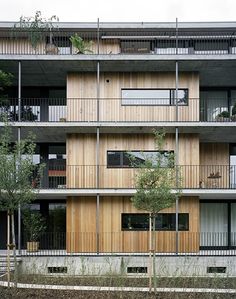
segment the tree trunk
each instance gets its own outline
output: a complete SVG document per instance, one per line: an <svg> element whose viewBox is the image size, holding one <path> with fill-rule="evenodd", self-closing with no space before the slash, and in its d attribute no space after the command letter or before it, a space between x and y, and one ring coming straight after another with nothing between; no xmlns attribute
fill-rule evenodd
<svg viewBox="0 0 236 299"><path fill-rule="evenodd" d="M152 272L153 274L152 265L152 215L150 212L149 217L149 292L151 292L152 286Z"/></svg>
<svg viewBox="0 0 236 299"><path fill-rule="evenodd" d="M8 289L10 286L10 212L8 209L7 214L7 275Z"/></svg>
<svg viewBox="0 0 236 299"><path fill-rule="evenodd" d="M153 247L152 245L153 249L153 285L155 295L156 293L156 238L155 221L155 214L153 214L153 219L152 223L153 227L152 234L153 232L152 242L153 240Z"/></svg>
<svg viewBox="0 0 236 299"><path fill-rule="evenodd" d="M17 280L18 276L17 273L18 275L17 267L16 250L15 234L15 230L14 215L14 211L12 211L11 214L11 218L12 222L11 220L12 236L12 244L13 248L14 262L14 287L17 287Z"/></svg>

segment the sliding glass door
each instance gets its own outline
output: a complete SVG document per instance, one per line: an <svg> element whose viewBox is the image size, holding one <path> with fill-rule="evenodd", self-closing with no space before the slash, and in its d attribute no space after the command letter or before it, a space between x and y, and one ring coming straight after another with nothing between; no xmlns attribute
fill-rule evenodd
<svg viewBox="0 0 236 299"><path fill-rule="evenodd" d="M236 246L236 202L230 201L223 202L202 202L200 205L200 245L202 248L207 247L217 248L224 247L231 248Z"/></svg>
<svg viewBox="0 0 236 299"><path fill-rule="evenodd" d="M207 247L223 247L228 245L228 209L226 203L201 203L200 208L200 232L201 230L200 246Z"/></svg>

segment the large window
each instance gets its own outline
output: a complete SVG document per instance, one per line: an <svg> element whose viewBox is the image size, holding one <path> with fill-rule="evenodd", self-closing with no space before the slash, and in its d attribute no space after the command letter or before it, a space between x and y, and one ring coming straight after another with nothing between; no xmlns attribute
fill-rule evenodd
<svg viewBox="0 0 236 299"><path fill-rule="evenodd" d="M176 90L174 89L122 89L121 93L122 99L122 105L145 105L143 106L150 105L160 106L167 105L176 105ZM178 105L188 105L188 90L186 89L179 89L178 92Z"/></svg>
<svg viewBox="0 0 236 299"><path fill-rule="evenodd" d="M121 215L122 219L121 218L122 224L122 230L126 230L145 231L149 230L149 214L127 214L125 213ZM176 227L176 214L174 213L159 213L156 218L156 230L159 231L175 231ZM179 231L188 231L189 229L189 214L187 213L179 213L178 216L178 227Z"/></svg>
<svg viewBox="0 0 236 299"><path fill-rule="evenodd" d="M173 163L171 163L173 159L169 159L169 155L173 155L173 151L120 151L108 151L107 154L107 167L112 168L131 168L138 167L143 164L144 164L146 160L152 161L152 162L154 166L157 161L159 157L160 158L160 162L162 167L173 167Z"/></svg>

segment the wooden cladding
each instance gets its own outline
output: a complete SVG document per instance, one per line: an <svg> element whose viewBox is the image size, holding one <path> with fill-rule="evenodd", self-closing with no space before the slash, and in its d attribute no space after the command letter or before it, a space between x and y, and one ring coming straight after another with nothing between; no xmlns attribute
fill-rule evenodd
<svg viewBox="0 0 236 299"><path fill-rule="evenodd" d="M229 155L229 144L225 143L200 143L200 164L202 167L200 170L200 179L202 188L229 188L230 178Z"/></svg>
<svg viewBox="0 0 236 299"><path fill-rule="evenodd" d="M149 248L149 233L146 231L139 232L135 231L121 231L121 217L122 213L142 213L145 211L140 211L134 208L129 197L100 197L99 214L99 231L96 230L96 197L69 197L67 201L67 252L97 252L98 249L101 252L148 252ZM182 197L179 202L179 213L189 213L189 232L179 232L179 250L183 252L197 252L199 249L199 201L197 197ZM156 248L157 252L175 252L175 232L166 232L162 231L156 233L157 238L156 243ZM175 207L167 209L160 211L163 213L175 213ZM97 248L97 238L99 235L99 248Z"/></svg>
<svg viewBox="0 0 236 299"><path fill-rule="evenodd" d="M151 150L155 149L153 134L102 134L100 137L99 164L99 186L96 186L97 179L96 156L96 134L69 134L67 138L67 188L74 188L134 188L134 177L138 169L132 168L107 168L107 151L121 151ZM180 155L179 160L180 165L199 165L199 138L197 134L180 134L179 139L179 151ZM189 168L183 168L182 174L183 176L183 185L188 187L197 188L199 187L199 167L193 166L191 175L189 175ZM173 134L167 134L164 147L164 150L175 152L175 138Z"/></svg>
<svg viewBox="0 0 236 299"><path fill-rule="evenodd" d="M130 106L126 106L122 105L121 96L121 90L130 88L159 89L175 89L175 74L163 72L161 73L101 73L99 86L100 90L100 97L98 102L97 97L97 80L96 73L69 73L67 77L67 97L68 121L111 121L115 122L120 121L176 121L176 106L142 106L138 105ZM188 90L189 101L187 106L178 106L179 121L199 121L199 77L197 73L180 73L179 78L179 88ZM99 116L97 116L97 111L99 105Z"/></svg>

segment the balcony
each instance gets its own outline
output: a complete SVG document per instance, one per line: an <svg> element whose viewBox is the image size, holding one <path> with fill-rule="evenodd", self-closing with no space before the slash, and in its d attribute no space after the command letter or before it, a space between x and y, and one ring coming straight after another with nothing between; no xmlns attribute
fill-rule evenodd
<svg viewBox="0 0 236 299"><path fill-rule="evenodd" d="M134 178L139 168L109 168L105 165L68 165L66 166L58 166L50 167L47 169L40 186L41 189L135 189ZM180 165L178 168L178 172L181 179L180 187L183 189L208 189L212 190L227 189L236 190L236 165ZM177 188L176 184L173 181L173 189ZM40 187L35 185L34 185L36 187Z"/></svg>
<svg viewBox="0 0 236 299"><path fill-rule="evenodd" d="M33 256L54 256L71 254L75 255L80 253L86 254L103 253L101 254L122 253L148 254L149 250L149 231L119 231L117 232L76 232L46 233L42 234L39 240L39 251L32 252L26 251L26 242L30 241L24 236L22 255ZM236 232L203 232L179 231L179 255L210 256L232 256L236 254ZM156 246L155 250L157 255L167 256L176 255L176 231L156 231ZM99 245L97 241L99 237Z"/></svg>
<svg viewBox="0 0 236 299"><path fill-rule="evenodd" d="M189 31L179 30L178 35L175 30L153 29L146 30L142 29L138 30L129 30L125 29L121 31L114 30L96 29L92 31L82 29L67 31L56 28L50 31L33 32L38 35L38 41L36 45L32 42L32 32L20 29L13 28L7 31L1 30L0 35L0 55L67 55L85 54L92 55L96 54L107 55L148 55L152 56L157 55L161 56L166 55L232 55L236 55L236 38L234 30L217 30L205 31L187 30ZM86 52L72 46L70 39L76 33L89 47Z"/></svg>
<svg viewBox="0 0 236 299"><path fill-rule="evenodd" d="M127 123L132 122L138 123L169 122L213 122L217 123L222 122L236 122L236 107L234 98L229 106L223 99L219 99L189 98L185 100L179 99L177 105L166 98L134 98L130 99L114 98L31 98L22 98L20 101L20 107L21 113L19 114L19 100L15 98L7 99L1 99L0 106L0 120L5 114L9 122L15 122L19 121L19 116L21 122L96 122L111 122L116 123L123 122ZM176 114L176 108L178 111L178 117Z"/></svg>

